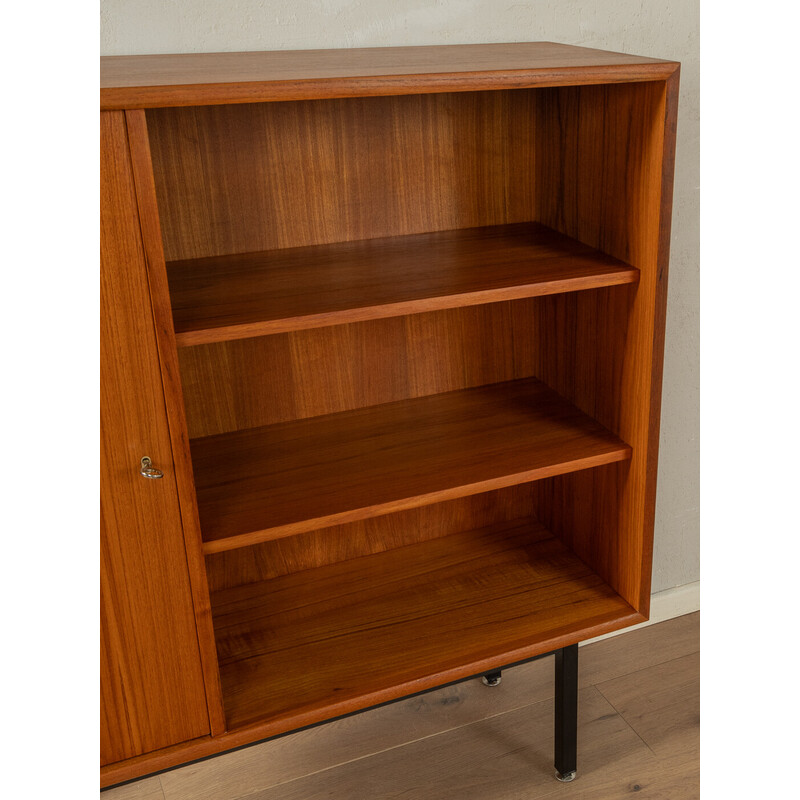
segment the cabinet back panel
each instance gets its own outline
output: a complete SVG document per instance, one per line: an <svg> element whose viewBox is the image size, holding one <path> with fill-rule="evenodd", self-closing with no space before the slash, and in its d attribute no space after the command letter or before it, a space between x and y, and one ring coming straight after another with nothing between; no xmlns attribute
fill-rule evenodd
<svg viewBox="0 0 800 800"><path fill-rule="evenodd" d="M190 437L198 437L303 418L535 375L534 368L534 320L537 299L455 309L185 348L178 351Z"/></svg>
<svg viewBox="0 0 800 800"><path fill-rule="evenodd" d="M158 109L147 112L166 258L172 260L533 220L533 90L501 91Z"/></svg>
<svg viewBox="0 0 800 800"><path fill-rule="evenodd" d="M451 534L476 529L496 523L534 515L534 493L531 485L522 485L404 511L211 555L206 557L209 587L212 592L392 549Z"/></svg>

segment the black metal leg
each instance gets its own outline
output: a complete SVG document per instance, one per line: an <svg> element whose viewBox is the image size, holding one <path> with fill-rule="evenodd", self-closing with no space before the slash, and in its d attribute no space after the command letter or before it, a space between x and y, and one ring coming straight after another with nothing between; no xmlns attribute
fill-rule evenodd
<svg viewBox="0 0 800 800"><path fill-rule="evenodd" d="M502 671L498 669L491 672L485 674L481 679L485 686L494 687L500 685L502 678Z"/></svg>
<svg viewBox="0 0 800 800"><path fill-rule="evenodd" d="M555 761L556 777L562 781L572 781L576 774L577 762L577 713L578 691L578 645L576 644L561 649L555 652Z"/></svg>

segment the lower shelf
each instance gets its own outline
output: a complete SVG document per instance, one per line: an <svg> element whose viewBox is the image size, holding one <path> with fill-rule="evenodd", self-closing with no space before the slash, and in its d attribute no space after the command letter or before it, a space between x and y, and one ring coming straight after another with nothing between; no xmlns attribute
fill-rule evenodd
<svg viewBox="0 0 800 800"><path fill-rule="evenodd" d="M640 615L539 523L529 518L464 532L381 553L214 593L212 604L228 728L264 727L264 735L273 735L371 706L532 656L638 621Z"/></svg>

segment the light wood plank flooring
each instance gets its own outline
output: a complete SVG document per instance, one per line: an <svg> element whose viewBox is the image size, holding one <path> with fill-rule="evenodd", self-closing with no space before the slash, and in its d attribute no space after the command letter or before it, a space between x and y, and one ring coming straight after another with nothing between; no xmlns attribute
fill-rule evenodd
<svg viewBox="0 0 800 800"><path fill-rule="evenodd" d="M583 800L611 800L631 796L664 800L692 800L699 797L699 614L691 614L580 648L580 673L578 779L568 785L553 778L553 658L549 658L504 671L502 685L490 689L473 680L149 778L102 792L102 800L419 800L531 800L568 795Z"/></svg>

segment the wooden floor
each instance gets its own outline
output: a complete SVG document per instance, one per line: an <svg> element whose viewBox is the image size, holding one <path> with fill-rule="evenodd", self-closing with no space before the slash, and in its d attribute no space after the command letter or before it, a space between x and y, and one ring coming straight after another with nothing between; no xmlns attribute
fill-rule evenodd
<svg viewBox="0 0 800 800"><path fill-rule="evenodd" d="M631 795L662 800L691 800L699 797L699 614L691 614L580 648L580 669L578 778L570 784L560 784L553 778L553 709L552 690L553 658L549 658L504 671L501 687L489 688L474 680L102 792L102 800L390 800L531 800L572 796L584 800L613 800Z"/></svg>

